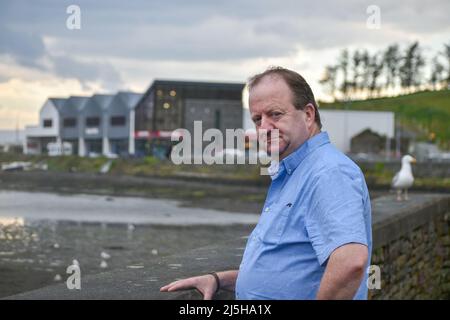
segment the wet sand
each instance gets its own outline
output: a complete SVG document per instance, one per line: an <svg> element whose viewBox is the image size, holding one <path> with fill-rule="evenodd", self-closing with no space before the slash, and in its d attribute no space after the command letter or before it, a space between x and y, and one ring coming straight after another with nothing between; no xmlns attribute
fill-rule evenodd
<svg viewBox="0 0 450 320"><path fill-rule="evenodd" d="M179 202L172 200L131 198L91 195L61 195L48 193L0 191L0 298L67 280L66 268L76 259L80 265L82 275L93 274L122 268L141 268L160 256L165 256L239 237L249 235L259 216L252 214L232 213L209 209L199 209L179 207Z"/></svg>

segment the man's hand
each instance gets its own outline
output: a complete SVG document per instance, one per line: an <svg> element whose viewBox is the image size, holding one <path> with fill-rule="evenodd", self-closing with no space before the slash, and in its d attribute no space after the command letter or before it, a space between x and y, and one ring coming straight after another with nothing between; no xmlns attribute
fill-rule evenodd
<svg viewBox="0 0 450 320"><path fill-rule="evenodd" d="M198 276L175 281L159 289L162 292L171 292L181 290L193 289L197 289L203 296L204 300L212 300L213 297L217 289L217 284L215 279L213 275L210 274L206 275Z"/></svg>
<svg viewBox="0 0 450 320"><path fill-rule="evenodd" d="M210 274L198 276L180 280L171 283L165 286L160 289L161 292L171 292L181 290L193 289L197 289L203 296L204 300L211 300L217 290L217 283L215 277ZM220 288L229 291L234 291L236 282L238 275L238 270L231 270L227 271L222 271L217 273L220 281Z"/></svg>
<svg viewBox="0 0 450 320"><path fill-rule="evenodd" d="M361 283L365 270L368 258L368 249L365 245L354 243L350 243L337 248L329 257L326 269L321 281L320 287L317 295L317 299L353 299Z"/></svg>

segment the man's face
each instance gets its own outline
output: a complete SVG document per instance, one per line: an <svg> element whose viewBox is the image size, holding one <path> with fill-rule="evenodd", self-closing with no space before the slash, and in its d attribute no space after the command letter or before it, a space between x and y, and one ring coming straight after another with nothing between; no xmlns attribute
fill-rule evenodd
<svg viewBox="0 0 450 320"><path fill-rule="evenodd" d="M258 136L265 130L267 130L267 142L266 146L269 154L274 154L279 151L279 159L281 160L291 153L306 141L310 135L313 119L305 112L295 108L292 102L292 94L290 88L282 78L276 75L268 75L260 80L260 82L249 91L249 106L252 119L255 124ZM273 129L278 129L279 135L277 139ZM260 138L260 143L265 143Z"/></svg>

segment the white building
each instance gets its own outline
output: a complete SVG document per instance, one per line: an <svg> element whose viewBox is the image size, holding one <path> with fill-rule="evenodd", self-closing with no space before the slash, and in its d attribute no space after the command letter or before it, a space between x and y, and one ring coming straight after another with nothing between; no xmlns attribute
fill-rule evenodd
<svg viewBox="0 0 450 320"><path fill-rule="evenodd" d="M25 137L23 149L25 154L38 154L45 153L46 151L47 144L51 142L56 142L60 143L61 141L59 134L60 130L60 123L59 110L65 101L65 99L55 98L49 98L41 108L39 114L39 125L35 126L25 126Z"/></svg>
<svg viewBox="0 0 450 320"><path fill-rule="evenodd" d="M104 95L96 94L91 97L71 96L67 98L49 98L40 109L39 116L39 124L35 126L27 126L25 130L24 153L29 154L58 154L58 150L63 150L64 145L71 144L71 154L77 154L81 156L102 154L108 156L112 153L122 155L135 153L134 141L135 121L135 108L139 99L143 95L131 92L120 92L114 95ZM49 146L53 151L48 150Z"/></svg>
<svg viewBox="0 0 450 320"><path fill-rule="evenodd" d="M377 133L388 138L394 138L395 116L393 112L375 111L333 110L319 109L323 126L322 130L328 132L331 141L337 148L346 153L350 151L350 143L352 138L367 129Z"/></svg>
<svg viewBox="0 0 450 320"><path fill-rule="evenodd" d="M388 138L394 138L395 116L393 112L375 111L333 110L320 109L319 110L323 127L321 131L326 131L329 135L331 142L340 150L346 153L350 152L350 143L352 138L367 129L377 133ZM245 109L243 122L245 130L254 128L254 125L251 119L250 114L248 109ZM389 139L387 139L387 144L389 144Z"/></svg>

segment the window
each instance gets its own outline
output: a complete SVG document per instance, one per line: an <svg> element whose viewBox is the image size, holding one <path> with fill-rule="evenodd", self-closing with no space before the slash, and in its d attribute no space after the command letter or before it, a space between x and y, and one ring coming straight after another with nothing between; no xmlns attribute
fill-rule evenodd
<svg viewBox="0 0 450 320"><path fill-rule="evenodd" d="M43 126L44 128L48 128L52 127L52 119L44 119L43 122Z"/></svg>
<svg viewBox="0 0 450 320"><path fill-rule="evenodd" d="M86 118L86 126L91 127L96 127L100 125L100 118L98 117L90 117Z"/></svg>
<svg viewBox="0 0 450 320"><path fill-rule="evenodd" d="M63 126L66 127L75 127L76 125L76 118L65 118L63 121Z"/></svg>
<svg viewBox="0 0 450 320"><path fill-rule="evenodd" d="M112 126L124 126L126 121L124 116L112 116L110 120L111 127Z"/></svg>

